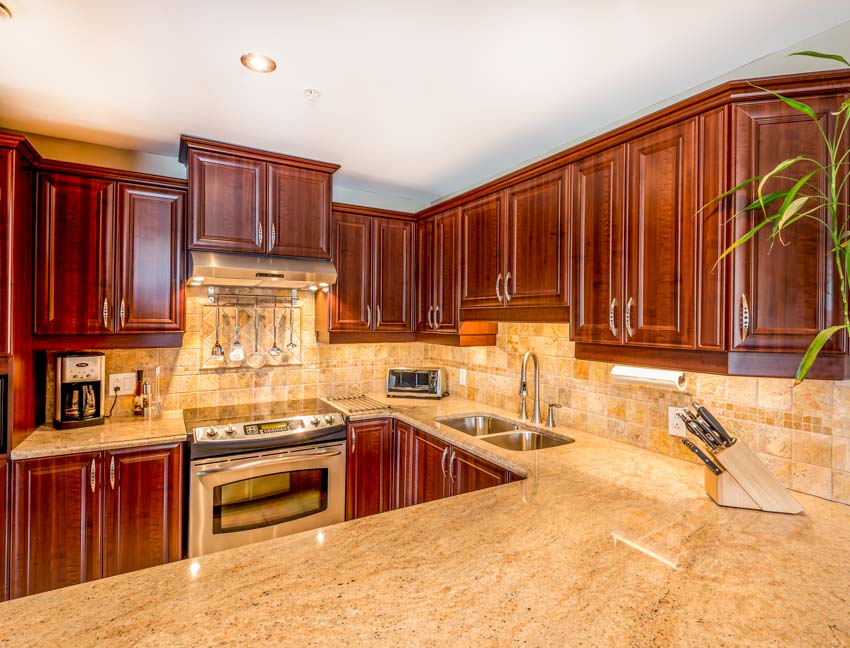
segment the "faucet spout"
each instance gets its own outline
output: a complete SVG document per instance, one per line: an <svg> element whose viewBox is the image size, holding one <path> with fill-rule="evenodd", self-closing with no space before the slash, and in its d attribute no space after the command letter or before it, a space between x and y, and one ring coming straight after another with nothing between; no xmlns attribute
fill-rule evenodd
<svg viewBox="0 0 850 648"><path fill-rule="evenodd" d="M526 399L527 393L527 365L529 358L533 359L534 369L534 397L532 422L536 424L541 424L540 408L539 369L537 356L533 351L529 351L524 354L521 367L520 386L519 394L522 398L520 416L523 421L528 419L527 410Z"/></svg>

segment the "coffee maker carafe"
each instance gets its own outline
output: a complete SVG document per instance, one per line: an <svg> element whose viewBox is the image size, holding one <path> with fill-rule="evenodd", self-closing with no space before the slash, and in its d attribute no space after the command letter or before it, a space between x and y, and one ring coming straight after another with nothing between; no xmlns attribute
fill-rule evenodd
<svg viewBox="0 0 850 648"><path fill-rule="evenodd" d="M79 353L61 353L56 355L56 385L54 427L58 429L73 428L99 425L104 423L103 411L105 391L105 357L103 353L95 352L83 352Z"/></svg>

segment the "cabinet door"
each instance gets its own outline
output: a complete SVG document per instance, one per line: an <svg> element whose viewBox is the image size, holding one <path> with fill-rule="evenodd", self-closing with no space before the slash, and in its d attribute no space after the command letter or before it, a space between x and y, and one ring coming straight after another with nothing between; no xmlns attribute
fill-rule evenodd
<svg viewBox="0 0 850 648"><path fill-rule="evenodd" d="M739 247L733 255L732 268L733 293L730 300L732 343L734 349L798 352L805 350L819 330L841 322L840 289L830 249L832 245L822 225L806 219L791 226L783 237L787 246L777 241L772 245L769 237L770 229L765 227L747 244ZM777 99L739 104L733 108L733 183L737 185L748 177L768 173L782 160L801 155L825 162L829 155L815 123L808 117L790 108ZM844 97L815 97L804 100L816 111L821 128L828 133L833 132L834 116L830 113L837 110ZM734 239L740 237L755 225L761 214L754 211L750 216L738 216L734 222ZM827 343L822 353L844 353L847 346L846 334L842 332ZM755 199L756 186L738 192L735 199L736 212ZM798 178L812 169L808 165L798 163L782 175ZM777 180L766 186L765 193L788 187L794 182ZM812 179L823 193L827 192L827 179L821 173ZM746 304L749 309L749 328L743 331L742 314ZM823 219L830 218L825 212L814 214Z"/></svg>
<svg viewBox="0 0 850 648"><path fill-rule="evenodd" d="M15 151L8 149L0 149L0 354L11 354L10 288L12 248L10 239L11 231L11 218L15 208Z"/></svg>
<svg viewBox="0 0 850 648"><path fill-rule="evenodd" d="M87 334L111 332L115 306L113 299L114 253L114 183L107 180L52 173L39 175L36 233L35 286L35 334Z"/></svg>
<svg viewBox="0 0 850 648"><path fill-rule="evenodd" d="M387 511L392 508L392 469L393 465L392 444L392 427L390 419L378 419L351 423L348 427L348 442L346 504L346 519L354 519Z"/></svg>
<svg viewBox="0 0 850 648"><path fill-rule="evenodd" d="M4 458L0 458L0 521L3 531L0 535L0 601L4 601L9 598L8 585L8 571L9 563L7 550L8 534L7 532L9 520L8 516L9 506L9 496L10 490L8 486L9 474L9 462Z"/></svg>
<svg viewBox="0 0 850 648"><path fill-rule="evenodd" d="M412 480L411 457L414 430L412 426L394 419L393 424L394 435L393 442L393 471L391 503L393 509L402 508L408 505L412 498Z"/></svg>
<svg viewBox="0 0 850 648"><path fill-rule="evenodd" d="M572 263L571 333L577 342L621 344L623 337L623 268L624 152L621 146L591 156L572 165L571 173Z"/></svg>
<svg viewBox="0 0 850 648"><path fill-rule="evenodd" d="M290 256L329 259L331 255L331 178L330 174L304 169L298 169L282 165L268 164L268 205L269 221L266 234L268 253Z"/></svg>
<svg viewBox="0 0 850 648"><path fill-rule="evenodd" d="M459 328L459 301L460 254L459 209L437 215L434 221L434 303L435 307L433 321L437 330L443 332L457 332Z"/></svg>
<svg viewBox="0 0 850 648"><path fill-rule="evenodd" d="M428 219L417 223L416 228L416 261L415 272L416 282L415 309L416 331L433 331L433 314L435 305L434 292L435 274L434 219Z"/></svg>
<svg viewBox="0 0 850 648"><path fill-rule="evenodd" d="M102 469L100 452L13 462L14 491L12 545L11 596L15 598L96 579L101 576L101 495Z"/></svg>
<svg viewBox="0 0 850 648"><path fill-rule="evenodd" d="M409 498L405 505L413 505L440 499L450 495L450 487L447 470L448 453L450 449L447 443L418 430L414 429L411 439L410 462L407 477L410 483Z"/></svg>
<svg viewBox="0 0 850 648"><path fill-rule="evenodd" d="M498 307L503 305L504 255L504 235L503 226L504 194L499 192L461 207L461 308Z"/></svg>
<svg viewBox="0 0 850 648"><path fill-rule="evenodd" d="M413 238L414 226L412 222L380 218L374 220L374 236L373 240L374 260L373 278L374 284L374 331L412 331L412 299L413 279L412 272Z"/></svg>
<svg viewBox="0 0 850 648"><path fill-rule="evenodd" d="M507 191L506 254L505 300L510 307L567 306L569 302L568 279L568 224L566 200L566 171L560 170L514 185Z"/></svg>
<svg viewBox="0 0 850 648"><path fill-rule="evenodd" d="M104 531L103 576L111 576L166 563L181 559L182 479L182 444L173 444L163 447L119 450L104 452Z"/></svg>
<svg viewBox="0 0 850 648"><path fill-rule="evenodd" d="M371 233L372 221L371 217L335 211L333 220L334 226L333 258L337 273L337 282L330 288L331 319L330 330L370 331L372 322L372 256Z"/></svg>
<svg viewBox="0 0 850 648"><path fill-rule="evenodd" d="M509 471L487 461L452 447L450 459L451 479L451 495L457 495L500 485L509 481Z"/></svg>
<svg viewBox="0 0 850 648"><path fill-rule="evenodd" d="M189 180L190 202L189 225L189 248L254 253L264 252L264 233L261 228L266 214L265 163L241 157L192 151L189 157Z"/></svg>
<svg viewBox="0 0 850 648"><path fill-rule="evenodd" d="M626 284L624 312L625 342L655 346L693 348L695 336L695 315L696 197L696 118L654 132L627 144L628 203L626 213Z"/></svg>
<svg viewBox="0 0 850 648"><path fill-rule="evenodd" d="M185 196L183 191L126 184L119 184L118 236L118 292L116 296L116 331L121 332L153 332L182 330L183 289L183 239Z"/></svg>

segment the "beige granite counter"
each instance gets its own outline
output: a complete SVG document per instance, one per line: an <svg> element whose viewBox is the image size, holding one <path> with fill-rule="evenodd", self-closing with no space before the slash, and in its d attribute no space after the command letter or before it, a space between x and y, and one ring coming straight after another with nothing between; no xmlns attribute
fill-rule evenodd
<svg viewBox="0 0 850 648"><path fill-rule="evenodd" d="M558 429L577 439L574 444L528 453L512 453L445 428L433 419L451 413L490 411L515 418L514 414L452 398L435 403L393 401L395 416L466 447L486 448L487 455L529 475L524 481L108 579L4 603L0 643L12 646L83 645L87 646L352 645L710 646L765 645L845 646L850 640L850 508L796 493L806 511L796 516L719 508L704 495L701 467L590 435Z"/></svg>
<svg viewBox="0 0 850 648"><path fill-rule="evenodd" d="M110 419L103 425L74 429L56 430L50 425L41 426L11 451L11 459L16 460L89 452L119 448L162 444L186 440L186 429L181 411L167 411L158 417L147 419L140 417Z"/></svg>

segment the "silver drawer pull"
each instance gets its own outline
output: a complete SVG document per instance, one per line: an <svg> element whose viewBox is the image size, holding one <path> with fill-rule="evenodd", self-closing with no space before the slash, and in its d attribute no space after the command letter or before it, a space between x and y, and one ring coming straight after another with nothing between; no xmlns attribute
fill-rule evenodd
<svg viewBox="0 0 850 648"><path fill-rule="evenodd" d="M310 459L331 457L340 455L340 450L314 453L296 454L292 456L247 462L247 463L234 462L234 465L199 471L195 473L199 477L213 474L236 471L239 471L250 468L256 468L278 464L301 461Z"/></svg>
<svg viewBox="0 0 850 648"><path fill-rule="evenodd" d="M617 305L617 298L613 298L609 306L609 329L615 338L619 337L618 332L618 328L615 322L615 312Z"/></svg>
<svg viewBox="0 0 850 648"><path fill-rule="evenodd" d="M434 325L432 321L432 315L434 307L430 306L426 317L428 328L434 329Z"/></svg>
<svg viewBox="0 0 850 648"><path fill-rule="evenodd" d="M356 432L353 428L351 431L351 440L352 440L350 452L353 454L355 450L356 444Z"/></svg>
<svg viewBox="0 0 850 648"><path fill-rule="evenodd" d="M439 306L435 306L434 315L434 330L438 330L441 324L441 319L442 318L438 319L439 313L440 311Z"/></svg>
<svg viewBox="0 0 850 648"><path fill-rule="evenodd" d="M448 472L449 478L451 483L454 483L453 470L453 465L456 458L456 453L452 449L451 455L449 459L448 466Z"/></svg>
<svg viewBox="0 0 850 648"><path fill-rule="evenodd" d="M505 302L506 304L511 301L512 297L509 290L509 284L512 275L509 271L505 277L504 284L504 288Z"/></svg>
<svg viewBox="0 0 850 648"><path fill-rule="evenodd" d="M746 340L749 334L750 320L750 311L747 298L745 294L741 294L740 321L740 333L742 342Z"/></svg>
<svg viewBox="0 0 850 648"><path fill-rule="evenodd" d="M629 337L634 337L635 331L631 324L631 315L632 309L634 305L634 299L630 297L627 303L625 314L625 320L626 330Z"/></svg>
<svg viewBox="0 0 850 648"><path fill-rule="evenodd" d="M441 463L442 472L445 479L447 473L446 464L446 460L448 456L449 449L448 445L444 450L442 454Z"/></svg>
<svg viewBox="0 0 850 648"><path fill-rule="evenodd" d="M90 484L91 492L94 493L96 488L96 463L94 457L91 462L90 471Z"/></svg>
<svg viewBox="0 0 850 648"><path fill-rule="evenodd" d="M264 236L262 223L258 223L258 241L259 245L262 245Z"/></svg>
<svg viewBox="0 0 850 648"><path fill-rule="evenodd" d="M110 460L110 486L114 491L115 485L115 459L113 455Z"/></svg>
<svg viewBox="0 0 850 648"><path fill-rule="evenodd" d="M107 328L109 327L108 323L109 309L108 298L104 298L102 309L102 315L104 327Z"/></svg>
<svg viewBox="0 0 850 648"><path fill-rule="evenodd" d="M496 294L497 298L500 303L503 303L503 298L500 290L500 286L502 278L502 273L499 273L496 280Z"/></svg>
<svg viewBox="0 0 850 648"><path fill-rule="evenodd" d="M371 313L371 307L367 305L367 316L366 327L369 328L371 327L372 316Z"/></svg>
<svg viewBox="0 0 850 648"><path fill-rule="evenodd" d="M382 316L381 315L381 308L378 304L378 306L376 306L376 328L380 327L381 323Z"/></svg>
<svg viewBox="0 0 850 648"><path fill-rule="evenodd" d="M271 227L270 247L274 247L276 242L276 230L274 222L273 224L272 222Z"/></svg>

